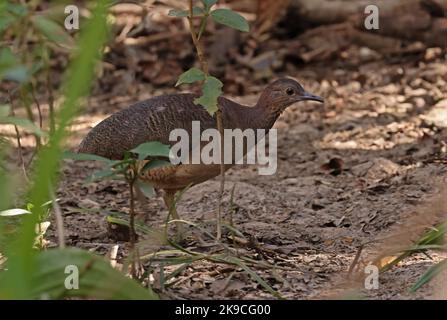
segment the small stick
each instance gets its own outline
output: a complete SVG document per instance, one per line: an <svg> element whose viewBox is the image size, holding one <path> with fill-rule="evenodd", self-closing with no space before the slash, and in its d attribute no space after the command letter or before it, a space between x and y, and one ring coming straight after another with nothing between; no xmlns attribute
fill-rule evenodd
<svg viewBox="0 0 447 320"><path fill-rule="evenodd" d="M50 127L50 134L54 133L56 128L55 118L54 101L54 97L51 78L51 68L48 55L45 57L46 77L46 83L48 98L49 113Z"/></svg>
<svg viewBox="0 0 447 320"><path fill-rule="evenodd" d="M221 221L222 205L225 183L225 175L224 152L224 145L223 147L224 142L223 140L224 132L222 120L222 113L220 107L217 112L217 126L219 131L220 137L221 148L220 149L220 156L221 160L220 169L220 185L218 202L217 225L217 231L216 240L219 241L221 237Z"/></svg>
<svg viewBox="0 0 447 320"><path fill-rule="evenodd" d="M236 274L237 270L233 270L232 272L225 281L224 285L221 290L220 290L216 293L220 293L225 291L228 287L230 283L230 282L235 274Z"/></svg>
<svg viewBox="0 0 447 320"><path fill-rule="evenodd" d="M35 89L33 85L31 83L31 94L34 101L36 105L36 107L38 111L39 121L39 126L41 130L43 127L43 119L40 104L37 99L35 93Z"/></svg>
<svg viewBox="0 0 447 320"><path fill-rule="evenodd" d="M135 228L135 223L134 219L135 215L134 206L134 196L133 185L134 187L133 177L129 180L130 198L130 219L129 223L130 227L130 235L131 257L131 274L132 278L135 278L136 274L136 265L135 267L136 262L135 241L136 243Z"/></svg>
<svg viewBox="0 0 447 320"><path fill-rule="evenodd" d="M27 182L29 182L29 179L27 174L26 169L25 163L22 151L21 139L19 130L17 126L15 125L14 124L15 134L16 132L16 137L18 148L18 152L20 160L22 170L24 174L24 176ZM11 113L13 117L15 115L14 110L13 100L11 95L9 92L9 99L11 107Z"/></svg>
<svg viewBox="0 0 447 320"><path fill-rule="evenodd" d="M207 75L209 75L208 64L204 55L203 50L203 49L200 42L197 37L193 23L193 0L189 0L189 11L190 13L188 17L188 20L190 28L190 32L192 39L194 45L196 49L200 65L203 72Z"/></svg>
<svg viewBox="0 0 447 320"><path fill-rule="evenodd" d="M221 222L222 204L225 182L225 175L224 152L224 147L223 134L224 132L222 116L222 110L218 104L218 109L216 113L217 127L219 131L221 147L220 150L221 161L220 166L220 186L218 202L217 217L217 230L216 241L219 241L221 237ZM209 74L208 64L204 54L203 49L200 42L195 30L193 22L193 0L189 0L189 11L188 20L190 28L190 31L193 43L196 49L200 65L203 72L208 76Z"/></svg>
<svg viewBox="0 0 447 320"><path fill-rule="evenodd" d="M348 278L350 278L355 267L357 265L364 247L364 244L360 245L354 258L354 259L351 264L348 270Z"/></svg>
<svg viewBox="0 0 447 320"><path fill-rule="evenodd" d="M50 193L52 201L52 204L56 220L56 228L57 230L59 247L61 248L65 248L65 233L63 223L63 218L62 214L61 209L58 203L55 195L53 190L52 190L50 186Z"/></svg>

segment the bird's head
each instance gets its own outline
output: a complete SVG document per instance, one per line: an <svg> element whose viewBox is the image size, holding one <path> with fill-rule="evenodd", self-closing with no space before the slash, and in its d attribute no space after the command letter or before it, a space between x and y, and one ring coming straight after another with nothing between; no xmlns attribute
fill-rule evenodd
<svg viewBox="0 0 447 320"><path fill-rule="evenodd" d="M290 78L282 78L271 83L263 92L259 100L258 104L262 104L276 113L280 113L284 111L287 107L297 102L304 101L316 101L321 103L325 102L323 98L312 94L304 90L301 84L295 80Z"/></svg>

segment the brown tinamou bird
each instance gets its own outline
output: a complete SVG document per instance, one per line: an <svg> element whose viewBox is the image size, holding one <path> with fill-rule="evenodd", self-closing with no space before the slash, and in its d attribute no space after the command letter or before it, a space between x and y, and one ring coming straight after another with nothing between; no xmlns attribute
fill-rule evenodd
<svg viewBox="0 0 447 320"><path fill-rule="evenodd" d="M171 130L183 128L191 135L192 127L192 121L200 121L200 127L201 131L211 128L217 128L216 116L211 116L202 106L194 104L194 100L197 96L193 94L169 94L155 97L135 104L108 117L92 129L80 144L77 152L93 154L115 160L122 159L125 152L130 150L145 142L156 141L169 145L176 143L168 140ZM323 98L307 93L297 81L288 78L284 78L275 81L265 88L255 106L251 107L244 106L223 97L219 97L218 103L222 111L222 121L224 129L271 129L280 114L289 106L299 101L310 100L323 102ZM144 181L150 182L155 188L164 190L164 201L168 208L173 208L175 193L183 188L203 182L219 175L220 171L220 164L179 164L155 168L144 172L139 178ZM174 207L173 218L179 219Z"/></svg>

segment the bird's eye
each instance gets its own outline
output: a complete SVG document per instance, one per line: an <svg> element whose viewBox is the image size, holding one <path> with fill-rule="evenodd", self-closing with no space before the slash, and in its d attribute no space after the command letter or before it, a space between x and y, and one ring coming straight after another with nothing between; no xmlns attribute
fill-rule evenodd
<svg viewBox="0 0 447 320"><path fill-rule="evenodd" d="M290 87L286 89L286 94L291 96L291 94L292 96L295 92L293 88Z"/></svg>

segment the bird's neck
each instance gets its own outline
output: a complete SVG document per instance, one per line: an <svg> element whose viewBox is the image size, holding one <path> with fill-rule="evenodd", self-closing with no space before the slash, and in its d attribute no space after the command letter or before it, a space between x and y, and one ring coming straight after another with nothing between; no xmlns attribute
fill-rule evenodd
<svg viewBox="0 0 447 320"><path fill-rule="evenodd" d="M268 101L259 100L257 104L252 108L252 122L256 129L265 129L267 130L273 127L274 124L280 115L281 113L277 108L273 108L266 102Z"/></svg>
<svg viewBox="0 0 447 320"><path fill-rule="evenodd" d="M272 128L275 122L280 115L280 111L274 111L278 108L272 108L267 102L260 99L256 105L252 107L242 106L232 102L226 104L223 109L224 124L225 128L229 128L234 129L238 128L243 130L248 129L268 129Z"/></svg>

